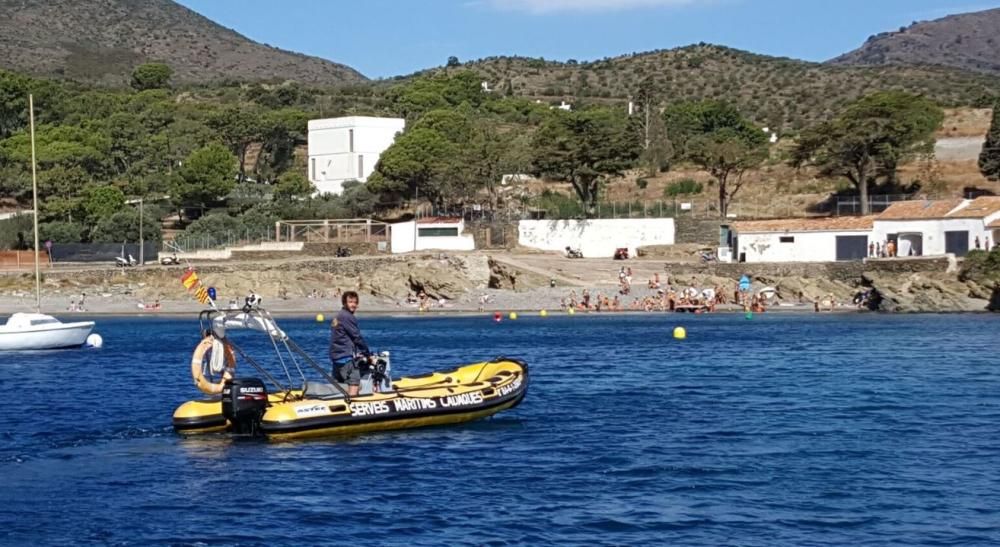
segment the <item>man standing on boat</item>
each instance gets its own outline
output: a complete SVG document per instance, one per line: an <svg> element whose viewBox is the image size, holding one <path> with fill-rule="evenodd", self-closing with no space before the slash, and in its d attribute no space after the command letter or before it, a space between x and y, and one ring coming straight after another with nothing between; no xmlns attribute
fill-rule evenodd
<svg viewBox="0 0 1000 547"><path fill-rule="evenodd" d="M371 353L368 346L362 336L355 317L359 302L358 294L353 291L345 291L342 296L342 309L338 312L331 325L331 340L329 352L335 379L348 385L348 396L356 396L359 392L361 376L361 369L357 358L371 359Z"/></svg>

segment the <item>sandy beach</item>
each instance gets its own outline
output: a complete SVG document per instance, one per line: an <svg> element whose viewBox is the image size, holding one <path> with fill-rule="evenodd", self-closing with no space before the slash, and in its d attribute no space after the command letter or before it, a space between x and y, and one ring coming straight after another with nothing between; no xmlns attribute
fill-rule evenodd
<svg viewBox="0 0 1000 547"><path fill-rule="evenodd" d="M422 311L417 303L362 294L359 313L384 315L407 314L431 315L508 313L513 311L522 314L536 314L544 310L549 314L566 313L560 302L574 289L579 296L581 288L544 287L518 291L503 289L486 289L470 292L456 299L441 301ZM63 316L69 315L168 316L194 316L206 307L191 298L160 299L158 309L155 301L149 302L125 295L86 293L82 309L71 310L71 302L80 302L80 293L42 296L42 312ZM285 299L264 297L263 306L274 314L311 316L320 313L328 315L341 307L339 299L298 297ZM17 296L0 296L0 314L34 311L35 301L33 295L24 294ZM591 311L575 310L575 313L606 314L627 313L673 313L655 310L650 312L628 309L627 305L634 297L652 296L656 292L643 287L622 298L626 308L618 311ZM767 312L780 311L812 312L812 304L780 305L769 307ZM716 313L742 313L743 309L738 306L726 304L717 307ZM599 286L591 289L591 294L603 293L613 297L613 287ZM222 309L230 306L230 299L222 299L216 304ZM488 301L481 312L479 301L482 295L488 295ZM835 311L857 311L853 306L838 306ZM235 304L242 305L243 299L239 298Z"/></svg>

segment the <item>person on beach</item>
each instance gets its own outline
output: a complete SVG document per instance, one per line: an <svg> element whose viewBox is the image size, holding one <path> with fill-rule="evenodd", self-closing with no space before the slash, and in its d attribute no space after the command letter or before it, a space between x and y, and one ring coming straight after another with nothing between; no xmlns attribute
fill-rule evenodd
<svg viewBox="0 0 1000 547"><path fill-rule="evenodd" d="M654 273L654 277L650 281L648 287L650 289L660 289L661 285L659 273Z"/></svg>
<svg viewBox="0 0 1000 547"><path fill-rule="evenodd" d="M345 291L342 296L342 308L331 323L331 339L329 353L334 375L337 381L348 384L348 396L355 396L359 394L361 375L361 368L364 363L371 360L371 352L360 331L355 316L359 303L359 298L357 293L353 291Z"/></svg>

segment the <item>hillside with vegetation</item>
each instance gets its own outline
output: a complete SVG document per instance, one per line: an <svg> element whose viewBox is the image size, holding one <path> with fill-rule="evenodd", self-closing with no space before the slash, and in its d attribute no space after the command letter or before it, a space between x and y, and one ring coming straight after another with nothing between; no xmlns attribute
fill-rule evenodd
<svg viewBox="0 0 1000 547"><path fill-rule="evenodd" d="M777 130L796 131L829 116L853 100L879 90L893 90L925 95L943 106L990 106L1000 91L1000 77L945 67L911 66L838 66L760 55L716 45L700 44L680 48L635 54L589 62L562 62L520 57L493 57L437 69L445 71L474 70L496 93L558 103L563 100L576 104L620 104L647 92L667 102L710 99L729 102L750 116L756 123Z"/></svg>
<svg viewBox="0 0 1000 547"><path fill-rule="evenodd" d="M199 84L228 81L251 82L257 81L280 82L291 80L309 84L333 85L363 82L366 78L350 67L323 59L283 50L255 42L200 15L170 0L0 0L0 68L47 77L56 77L113 86L127 86L134 66L148 62L163 62L173 68L173 82Z"/></svg>
<svg viewBox="0 0 1000 547"><path fill-rule="evenodd" d="M736 203L738 216L771 216L812 210L833 192L848 193L865 185L873 192L928 191L935 176L931 167L904 174L911 164L921 166L945 115L930 99L897 91L873 92L802 131L798 140L771 143L749 112L721 100L669 101L642 94L631 117L621 105L594 104L566 111L524 98L483 91L475 71L452 71L414 78L394 85L327 89L290 84L171 88L163 77L170 67L142 64L133 71L133 90L97 88L0 72L0 196L7 207L26 207L31 201L30 143L26 95L35 95L41 235L59 242L136 240L139 234L137 199L144 199L145 238L158 239L162 229L155 219L172 217L187 237L218 238L233 234L269 234L278 219L396 216L420 203L441 212L472 206L514 217L543 209L556 217L675 214L677 201L696 202L702 215L726 215ZM383 154L367 184L347 183L344 195L310 197L314 190L305 176L306 121L315 117L349 115L405 116L408 127ZM842 150L864 145L869 152L862 166ZM528 173L536 178L504 185L505 173ZM749 211L746 202L762 202L771 208Z"/></svg>
<svg viewBox="0 0 1000 547"><path fill-rule="evenodd" d="M832 59L829 63L841 65L938 65L1000 76L1000 8L954 15L930 21L915 22L900 29L871 36L860 48Z"/></svg>

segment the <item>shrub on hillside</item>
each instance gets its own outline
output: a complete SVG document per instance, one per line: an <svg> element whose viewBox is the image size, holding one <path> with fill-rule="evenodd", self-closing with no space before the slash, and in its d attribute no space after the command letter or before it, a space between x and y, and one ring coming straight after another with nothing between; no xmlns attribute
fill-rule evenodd
<svg viewBox="0 0 1000 547"><path fill-rule="evenodd" d="M681 195L696 194L703 192L703 184L691 178L686 178L670 183L664 190L665 197L673 197Z"/></svg>
<svg viewBox="0 0 1000 547"><path fill-rule="evenodd" d="M584 216L584 212L580 202L576 199L567 195L546 189L534 200L534 206L539 209L545 210L547 218L555 218L559 219L576 218Z"/></svg>
<svg viewBox="0 0 1000 547"><path fill-rule="evenodd" d="M212 212L191 223L186 229L184 233L184 237L213 237L227 233L239 233L244 227L242 221L238 217L234 217L222 212Z"/></svg>
<svg viewBox="0 0 1000 547"><path fill-rule="evenodd" d="M140 216L138 210L134 208L126 208L114 213L108 217L103 218L92 228L90 236L91 241L111 243L125 242L152 241L157 242L162 239L162 226L155 215L145 214L142 219L142 227L141 234L139 228Z"/></svg>
<svg viewBox="0 0 1000 547"><path fill-rule="evenodd" d="M55 243L80 243L87 228L79 223L63 221L46 222L39 225L39 236L41 241L51 241Z"/></svg>

